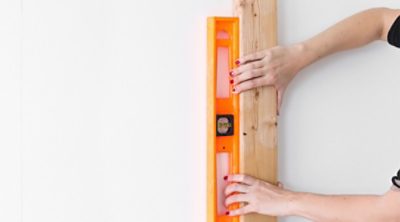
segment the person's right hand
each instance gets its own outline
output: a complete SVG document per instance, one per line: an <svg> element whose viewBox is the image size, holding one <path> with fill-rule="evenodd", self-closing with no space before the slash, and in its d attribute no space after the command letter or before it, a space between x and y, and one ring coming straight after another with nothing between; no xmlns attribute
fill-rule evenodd
<svg viewBox="0 0 400 222"><path fill-rule="evenodd" d="M285 46L278 46L239 58L236 62L239 66L231 71L231 75L233 78L233 93L239 93L254 88L262 86L273 86L276 88L278 95L278 111L282 102L282 98L289 83L300 70L303 66L304 57L303 52L304 47L300 44L296 44L296 45L284 47Z"/></svg>
<svg viewBox="0 0 400 222"><path fill-rule="evenodd" d="M228 208L231 204L240 203L243 205L239 208L225 213L231 216L237 216L251 213L255 213L272 216L290 216L294 208L294 204L298 194L295 192L284 189L282 184L278 182L278 186L247 175L235 174L237 175L227 175L226 180L231 183L226 187L225 192L226 197L225 204Z"/></svg>

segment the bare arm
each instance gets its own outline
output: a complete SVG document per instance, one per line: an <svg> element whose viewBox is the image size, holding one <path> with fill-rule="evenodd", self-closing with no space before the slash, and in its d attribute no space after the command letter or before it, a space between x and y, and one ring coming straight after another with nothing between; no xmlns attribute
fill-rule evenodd
<svg viewBox="0 0 400 222"><path fill-rule="evenodd" d="M321 195L306 193L296 193L295 196L294 207L291 214L304 217L317 222L342 222L346 221L357 222L378 222L382 221L389 222L400 222L400 191L393 188L385 194L381 196L359 195Z"/></svg>
<svg viewBox="0 0 400 222"><path fill-rule="evenodd" d="M307 55L302 62L301 67L304 67L314 62L319 59L337 52L351 49L363 46L373 41L378 40L387 41L387 35L391 26L395 20L400 14L400 10L396 10L384 8L374 8L356 14L343 20L312 38L301 43L302 47L301 49L303 54Z"/></svg>

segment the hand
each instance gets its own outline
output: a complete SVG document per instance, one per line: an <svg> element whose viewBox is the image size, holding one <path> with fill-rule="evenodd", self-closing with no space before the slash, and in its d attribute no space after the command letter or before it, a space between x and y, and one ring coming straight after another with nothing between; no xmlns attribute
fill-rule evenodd
<svg viewBox="0 0 400 222"><path fill-rule="evenodd" d="M236 62L239 66L238 68L232 70L231 75L233 78L234 93L239 93L254 88L262 86L274 86L278 93L278 110L281 105L283 95L289 83L300 70L301 68L305 66L303 56L303 44L298 44L288 47L278 46L239 58Z"/></svg>
<svg viewBox="0 0 400 222"><path fill-rule="evenodd" d="M227 207L232 204L237 203L244 203L241 208L226 213L230 216L236 216L251 213L255 213L273 216L285 216L290 215L292 198L294 193L284 189L281 184L277 186L271 184L249 176L243 175L229 175L226 180L232 183L226 187L225 193L227 196L225 203Z"/></svg>

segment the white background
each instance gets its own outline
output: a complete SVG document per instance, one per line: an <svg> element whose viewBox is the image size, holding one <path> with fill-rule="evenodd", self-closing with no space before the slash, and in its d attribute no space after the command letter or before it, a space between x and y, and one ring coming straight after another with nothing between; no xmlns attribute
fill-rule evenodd
<svg viewBox="0 0 400 222"><path fill-rule="evenodd" d="M0 0L0 221L9 222L100 222L123 222L127 221L150 222L162 221L181 222L205 222L206 170L205 124L206 98L206 16L230 16L231 0L173 1L96 0ZM294 190L336 194L349 193L383 193L389 188L391 176L399 169L400 143L400 76L398 70L400 51L382 42L373 44L361 49L335 55L317 63L301 72L287 91L280 118L279 133L279 178L287 187ZM379 6L400 7L397 0L373 0L353 1L279 0L279 43L286 45L308 38L343 18L363 9ZM285 218L280 221L305 221L298 218Z"/></svg>

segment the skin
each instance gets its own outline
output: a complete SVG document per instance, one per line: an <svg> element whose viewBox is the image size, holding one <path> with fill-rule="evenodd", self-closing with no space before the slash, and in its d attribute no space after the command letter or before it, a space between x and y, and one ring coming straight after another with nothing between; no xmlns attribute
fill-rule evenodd
<svg viewBox="0 0 400 222"><path fill-rule="evenodd" d="M278 92L279 106L282 102L283 95L289 84L299 71L317 61L336 52L357 48L378 40L387 41L387 35L393 23L400 14L400 10L384 8L374 8L356 14L343 20L319 34L305 41L288 46L279 46L242 57L237 60L238 67L231 71L234 82L234 93L239 93L257 87L269 85L275 87ZM242 203L241 208L228 212L231 217L251 213L255 213L273 216L300 216L318 222L334 222L338 221L345 222L349 221L376 222L400 222L400 189L393 186L385 193L381 195L324 195L309 193L296 192L285 189L280 184L276 185L245 175L228 175L227 180L231 183L227 187L225 192L227 196L226 203L227 207L235 203Z"/></svg>

